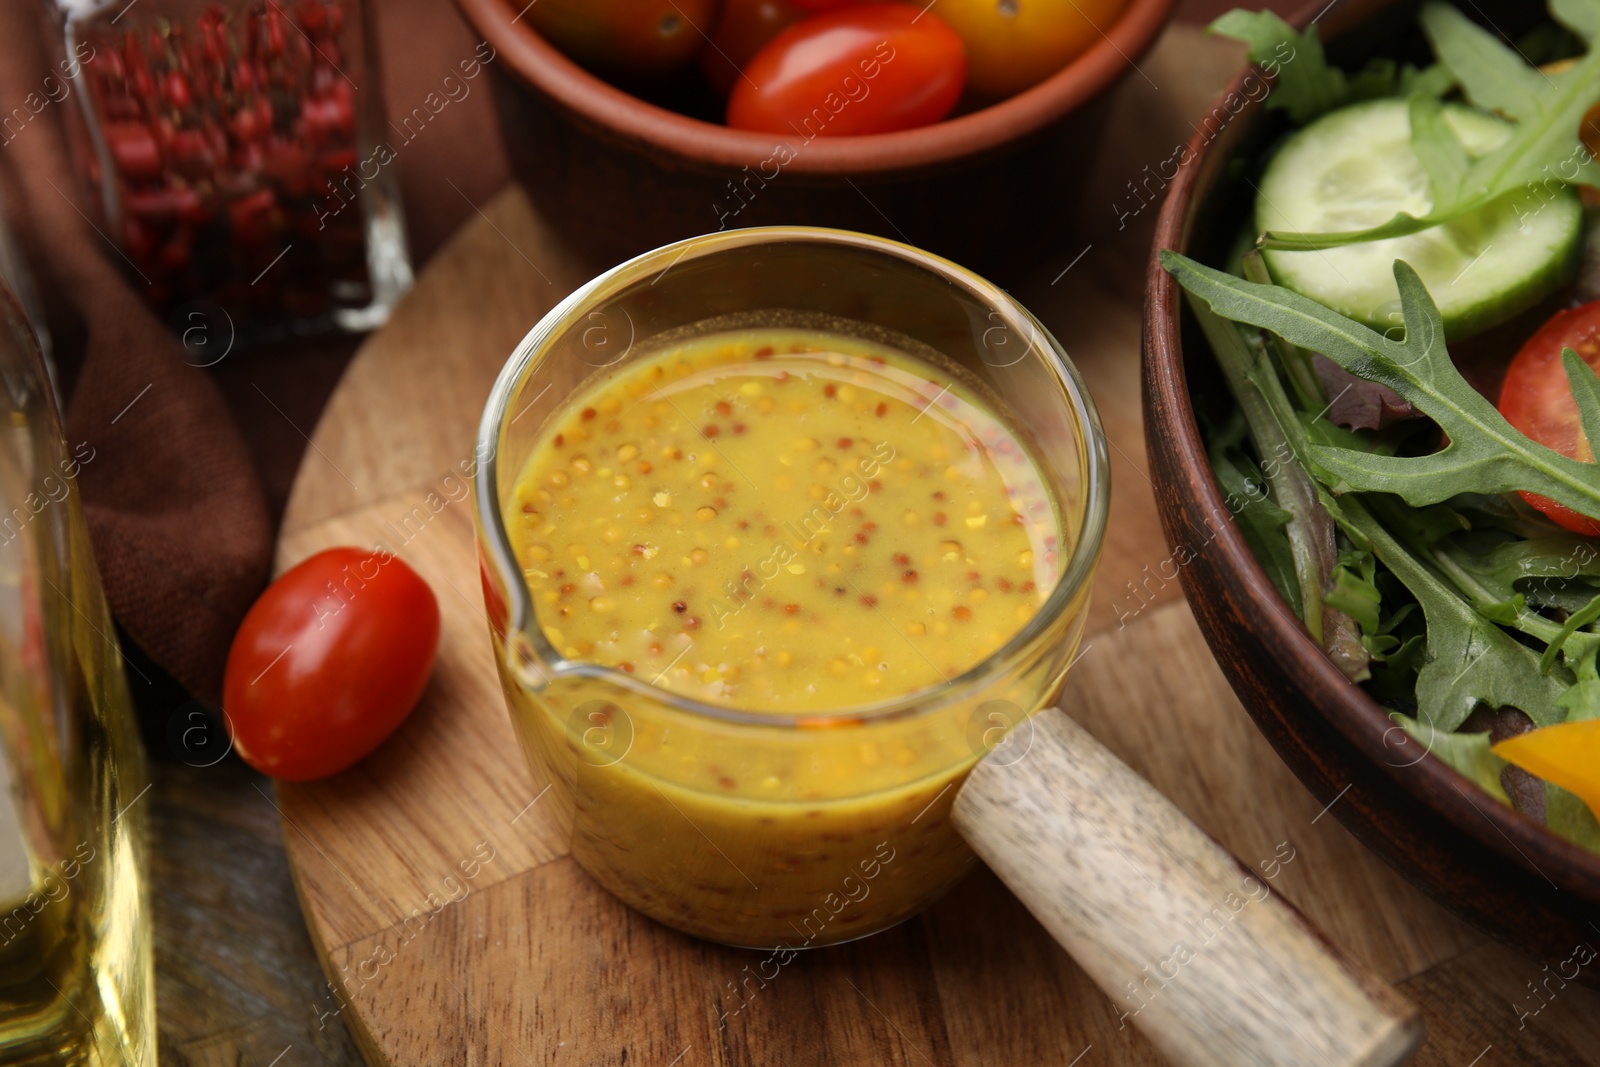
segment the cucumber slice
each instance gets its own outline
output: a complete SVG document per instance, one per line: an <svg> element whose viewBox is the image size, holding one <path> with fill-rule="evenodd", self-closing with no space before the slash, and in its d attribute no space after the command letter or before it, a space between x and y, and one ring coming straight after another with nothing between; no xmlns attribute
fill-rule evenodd
<svg viewBox="0 0 1600 1067"><path fill-rule="evenodd" d="M1533 191L1512 193L1469 215L1409 236L1315 251L1264 250L1263 255L1275 281L1382 332L1402 324L1392 262L1401 258L1417 270L1443 315L1447 340L1465 337L1505 321L1542 300L1576 272L1581 250L1583 219L1579 196L1573 188L1555 183ZM1270 162L1258 188L1255 215L1256 230L1319 232L1354 230L1386 222L1401 210L1421 216L1430 206L1428 178L1410 146L1409 108L1405 100L1386 99L1347 107L1326 115L1289 138ZM1509 123L1466 106L1448 105L1444 115L1472 157L1491 151L1510 135Z"/></svg>

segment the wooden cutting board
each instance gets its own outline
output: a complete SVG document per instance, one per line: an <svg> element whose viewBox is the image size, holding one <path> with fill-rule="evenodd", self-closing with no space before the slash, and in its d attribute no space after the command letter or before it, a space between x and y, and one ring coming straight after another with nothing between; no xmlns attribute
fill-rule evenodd
<svg viewBox="0 0 1600 1067"><path fill-rule="evenodd" d="M356 768L329 781L277 788L286 841L308 926L330 980L328 996L309 1008L323 1025L349 1025L370 1063L435 1067L459 1064L825 1065L846 1063L1131 1065L1159 1062L1152 1048L1118 1017L1134 1004L1101 994L991 874L981 869L922 916L869 940L803 954L769 983L752 978L757 955L694 941L631 912L591 882L569 857L523 762L498 690L479 589L466 484L452 474L470 455L483 399L510 349L546 310L597 270L561 244L518 189L491 201L433 262L387 326L357 356L313 436L284 521L280 568L328 545L389 543L434 586L444 617L439 663L422 704L396 736ZM1065 344L1096 396L1113 449L1114 507L1086 646L1061 705L1249 865L1293 852L1273 884L1334 940L1420 1003L1431 1034L1418 1062L1446 1066L1600 1063L1600 996L1569 986L1536 1002L1524 984L1545 981L1544 964L1485 943L1369 855L1303 789L1259 736L1215 667L1175 584L1157 573L1167 556L1145 470L1138 396L1139 279L1151 220L1124 187L1171 153L1239 59L1236 49L1177 26L1118 92L1110 136L1077 212L1085 238L1016 293Z"/></svg>

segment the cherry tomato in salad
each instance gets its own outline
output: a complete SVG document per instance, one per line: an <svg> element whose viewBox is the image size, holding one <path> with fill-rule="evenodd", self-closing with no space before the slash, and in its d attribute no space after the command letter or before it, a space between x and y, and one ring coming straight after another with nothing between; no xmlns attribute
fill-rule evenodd
<svg viewBox="0 0 1600 1067"><path fill-rule="evenodd" d="M865 135L897 131L934 123L947 115L961 94L966 66L961 39L934 15L907 4L871 4L820 13L783 31L756 54L733 89L728 108L728 125L737 128L805 137Z"/></svg>
<svg viewBox="0 0 1600 1067"><path fill-rule="evenodd" d="M541 0L526 7L525 17L539 34L580 65L623 83L638 83L673 71L692 61L715 22L719 0Z"/></svg>
<svg viewBox="0 0 1600 1067"><path fill-rule="evenodd" d="M440 612L432 590L408 565L387 551L342 547L325 550L296 565L273 582L247 613L230 650L224 678L224 708L235 748L247 764L275 778L297 781L317 779L343 770L371 752L401 724L420 698L432 669L440 633Z"/></svg>
<svg viewBox="0 0 1600 1067"><path fill-rule="evenodd" d="M965 42L969 66L968 85L975 95L990 100L1002 99L1031 87L1063 68L1105 35L1125 5L1126 0L940 0L936 11Z"/></svg>
<svg viewBox="0 0 1600 1067"><path fill-rule="evenodd" d="M1576 402L1562 360L1562 349L1570 347L1593 368L1600 372L1600 300L1574 309L1560 311L1546 322L1522 347L1511 364L1501 388L1497 407L1510 424L1529 438L1573 459L1594 463L1593 445L1584 435ZM1588 536L1600 536L1600 520L1584 516L1537 494L1522 493L1526 501L1565 528Z"/></svg>
<svg viewBox="0 0 1600 1067"><path fill-rule="evenodd" d="M726 0L711 39L711 45L700 53L701 69L712 86L724 95L729 92L752 57L779 32L807 17L810 12L798 3L790 0Z"/></svg>

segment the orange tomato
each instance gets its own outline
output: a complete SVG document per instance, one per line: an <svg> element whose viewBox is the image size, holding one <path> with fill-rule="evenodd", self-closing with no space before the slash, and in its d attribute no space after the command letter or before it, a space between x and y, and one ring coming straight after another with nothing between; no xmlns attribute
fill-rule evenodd
<svg viewBox="0 0 1600 1067"><path fill-rule="evenodd" d="M1104 36L1124 8L1127 0L938 0L932 9L965 41L968 64L967 84L975 96L990 100L1006 98L1033 86L1067 65Z"/></svg>

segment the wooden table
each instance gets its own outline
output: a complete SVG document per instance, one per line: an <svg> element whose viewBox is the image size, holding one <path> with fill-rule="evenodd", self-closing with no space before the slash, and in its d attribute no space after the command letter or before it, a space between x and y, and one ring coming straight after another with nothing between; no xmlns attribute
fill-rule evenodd
<svg viewBox="0 0 1600 1067"><path fill-rule="evenodd" d="M1274 884L1339 942L1421 1005L1432 1036L1418 1063L1448 1065L1600 1063L1600 997L1569 985L1535 1016L1518 1017L1545 964L1491 945L1435 907L1364 851L1299 787L1255 731L1200 645L1176 584L1146 580L1165 551L1145 473L1137 394L1140 275L1153 208L1118 221L1126 186L1188 134L1185 115L1238 64L1238 50L1178 25L1119 91L1111 140L1076 211L1082 238L1015 292L1060 338L1090 382L1113 447L1113 536L1099 583L1089 645L1065 699L1074 716L1249 863L1267 857L1285 840L1297 857ZM156 793L158 962L164 1063L358 1063L354 1042L336 1017L296 911L292 888L271 844L279 830L271 785L232 764L206 770L165 767ZM341 476L303 479L283 530L289 549L332 517L371 501L357 486L431 483L467 449L458 432L431 437L425 425L397 426L385 412L426 409L447 425L475 416L494 367L538 315L592 269L560 248L526 200L512 190L488 206L431 265L391 327L368 342L330 406L305 462L336 467ZM1030 922L995 879L981 871L933 910L887 937L921 944L926 965L938 971L938 1004L857 1004L772 1002L770 1024L696 1062L783 1063L806 1054L818 1062L995 1063L1153 1063L1153 1052L1130 1030L1117 1030L1112 1005L1045 937L1015 938ZM809 1012L850 1019L842 1033L855 1051L796 1049L781 1019ZM621 1062L621 1037L598 1025L582 1033L587 1048L575 1063ZM288 827L303 877L319 847L315 829ZM876 941L806 963L843 972ZM419 1031L429 1029L423 1005L387 1005ZM1029 1019L1051 1020L1066 1037L1041 1047ZM553 1062L559 1050L513 1042L521 1060ZM450 1062L459 1034L437 1033L433 1062ZM1155 593L1125 625L1133 598L1131 582ZM1022 986L1010 979L1024 968L1049 980ZM474 308L468 330L448 314Z"/></svg>

